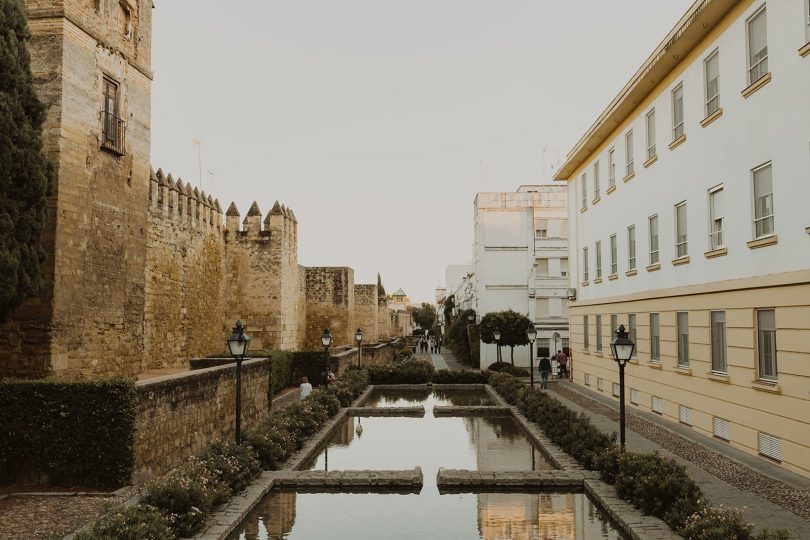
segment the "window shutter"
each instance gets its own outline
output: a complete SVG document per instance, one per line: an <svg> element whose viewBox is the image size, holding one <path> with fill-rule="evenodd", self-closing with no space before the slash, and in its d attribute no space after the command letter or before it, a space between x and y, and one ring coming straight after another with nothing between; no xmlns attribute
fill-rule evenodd
<svg viewBox="0 0 810 540"><path fill-rule="evenodd" d="M630 400L631 404L639 405L639 394L638 390L634 389L631 389L630 394Z"/></svg>
<svg viewBox="0 0 810 540"><path fill-rule="evenodd" d="M603 391L604 389L604 380L601 378L597 378L597 388L599 391Z"/></svg>
<svg viewBox="0 0 810 540"><path fill-rule="evenodd" d="M693 413L692 409L681 405L679 407L679 416L680 422L689 426L692 426L693 422Z"/></svg>
<svg viewBox="0 0 810 540"><path fill-rule="evenodd" d="M617 383L612 383L612 395L615 397L620 397L620 385Z"/></svg>
<svg viewBox="0 0 810 540"><path fill-rule="evenodd" d="M714 436L723 440L727 441L731 441L730 427L730 423L726 420L719 418L715 417L713 420L713 430Z"/></svg>
<svg viewBox="0 0 810 540"><path fill-rule="evenodd" d="M759 453L765 456L781 462L782 458L781 440L773 436L760 432L759 435Z"/></svg>
<svg viewBox="0 0 810 540"><path fill-rule="evenodd" d="M652 396L652 411L657 413L662 414L663 410L663 402L662 398L656 396Z"/></svg>

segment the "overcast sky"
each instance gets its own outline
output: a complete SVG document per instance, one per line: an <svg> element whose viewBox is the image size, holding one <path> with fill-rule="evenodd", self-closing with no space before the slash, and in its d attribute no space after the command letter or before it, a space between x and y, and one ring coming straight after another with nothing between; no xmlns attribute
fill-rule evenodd
<svg viewBox="0 0 810 540"><path fill-rule="evenodd" d="M265 0L156 0L153 34L152 164L198 185L219 199L224 209L235 200L243 216L254 199L265 214L277 199L294 209L299 221L299 263L310 266L352 266L356 283L373 282L379 270L389 293L401 287L415 300L432 300L447 265L468 262L471 253L473 200L477 191L514 191L519 184L551 182L550 166L563 157L687 9L692 0ZM194 140L201 140L202 175Z"/></svg>

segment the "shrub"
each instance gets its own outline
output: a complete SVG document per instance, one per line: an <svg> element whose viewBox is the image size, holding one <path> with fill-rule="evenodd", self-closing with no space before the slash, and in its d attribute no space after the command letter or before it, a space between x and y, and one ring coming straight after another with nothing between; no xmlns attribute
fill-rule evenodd
<svg viewBox="0 0 810 540"><path fill-rule="evenodd" d="M766 529L755 536L752 532L752 525L744 521L742 513L737 509L722 506L716 507L706 506L688 518L684 527L680 532L688 540L725 540L729 539L742 540L785 540L789 539L789 533L785 530L770 531Z"/></svg>
<svg viewBox="0 0 810 540"><path fill-rule="evenodd" d="M212 494L206 491L198 482L201 478L179 473L148 485L141 499L142 503L157 509L164 517L166 522L177 535L183 537L191 536L201 530L210 511L213 503Z"/></svg>
<svg viewBox="0 0 810 540"><path fill-rule="evenodd" d="M514 405L517 403L518 391L524 386L522 382L510 375L496 372L490 375L490 383L493 387L509 404Z"/></svg>
<svg viewBox="0 0 810 540"><path fill-rule="evenodd" d="M321 389L316 389L310 394L309 399L325 410L327 417L331 417L338 413L341 406L347 406L342 404L339 393L344 392L350 397L352 394L351 390L346 382L340 381L336 381L328 386L327 390Z"/></svg>
<svg viewBox="0 0 810 540"><path fill-rule="evenodd" d="M127 507L118 506L102 515L90 529L80 532L75 536L75 540L174 540L176 536L169 527L165 517L155 508L145 504L138 504Z"/></svg>
<svg viewBox="0 0 810 540"><path fill-rule="evenodd" d="M502 373L506 373L515 377L529 377L530 373L526 369L519 367L513 365L505 362L495 362L497 363L490 364L487 368L487 370Z"/></svg>
<svg viewBox="0 0 810 540"><path fill-rule="evenodd" d="M409 359L395 364L391 366L367 366L361 369L367 372L370 384L424 384L430 382L433 376L435 370L433 365L430 361L419 359Z"/></svg>
<svg viewBox="0 0 810 540"><path fill-rule="evenodd" d="M134 464L133 440L138 401L134 382L121 378L92 381L72 381L49 379L34 381L0 381L0 434L0 483L15 482L18 474L26 472L45 472L51 484L71 486L79 485L105 487L120 486L129 483Z"/></svg>
<svg viewBox="0 0 810 540"><path fill-rule="evenodd" d="M435 371L432 380L433 384L488 384L490 375L487 371L469 370L457 371L445 369Z"/></svg>
<svg viewBox="0 0 810 540"><path fill-rule="evenodd" d="M262 468L254 450L251 446L245 443L238 445L232 441L214 443L199 457L201 465L208 471L217 482L228 486L231 496L241 491L255 478L260 474Z"/></svg>
<svg viewBox="0 0 810 540"><path fill-rule="evenodd" d="M299 381L305 375L313 386L318 386L324 384L324 375L326 368L330 361L326 354L323 350L315 350L311 351L297 351L292 353L292 381Z"/></svg>
<svg viewBox="0 0 810 540"><path fill-rule="evenodd" d="M292 353L284 351L272 351L267 355L270 359L270 378L269 386L270 398L282 390L292 385L293 369L293 357Z"/></svg>

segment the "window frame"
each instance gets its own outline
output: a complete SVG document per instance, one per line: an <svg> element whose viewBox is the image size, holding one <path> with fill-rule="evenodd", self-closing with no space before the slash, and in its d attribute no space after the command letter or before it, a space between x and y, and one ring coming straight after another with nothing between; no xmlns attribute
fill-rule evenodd
<svg viewBox="0 0 810 540"><path fill-rule="evenodd" d="M680 311L676 313L676 337L678 368L690 368L689 349L689 322L688 311ZM685 342L682 342L682 336L685 336Z"/></svg>
<svg viewBox="0 0 810 540"><path fill-rule="evenodd" d="M660 363L661 359L660 348L660 313L649 313L649 324L650 346L650 362Z"/></svg>
<svg viewBox="0 0 810 540"><path fill-rule="evenodd" d="M587 185L587 173L583 172L581 176L581 209L587 209L588 205L587 196L588 192Z"/></svg>
<svg viewBox="0 0 810 540"><path fill-rule="evenodd" d="M804 7L805 29L806 39L810 44L810 0L804 0Z"/></svg>
<svg viewBox="0 0 810 540"><path fill-rule="evenodd" d="M596 351L600 353L603 349L602 328L602 315L597 313L595 322L596 328Z"/></svg>
<svg viewBox="0 0 810 540"><path fill-rule="evenodd" d="M610 317L610 331L609 336L612 340L615 332L618 327L618 315L616 314L611 314Z"/></svg>
<svg viewBox="0 0 810 540"><path fill-rule="evenodd" d="M601 241L595 241L595 261L596 279L602 278L602 273Z"/></svg>
<svg viewBox="0 0 810 540"><path fill-rule="evenodd" d="M637 260L636 249L636 233L635 235L636 225L632 225L628 227L628 270L631 271L636 269Z"/></svg>
<svg viewBox="0 0 810 540"><path fill-rule="evenodd" d="M756 321L757 329L756 333L757 349L757 374L759 380L772 383L778 382L778 358L777 335L777 329L775 313L775 308L760 308L756 310ZM765 373L763 367L764 362L763 335L765 331L772 332L772 353L773 357L772 362L773 373ZM762 326L761 315L765 313L773 313L773 329L763 330Z"/></svg>
<svg viewBox="0 0 810 540"><path fill-rule="evenodd" d="M638 350L637 331L637 316L634 312L628 315L628 325L629 337L634 344L636 345L633 349L632 353L631 358L636 358Z"/></svg>
<svg viewBox="0 0 810 540"><path fill-rule="evenodd" d="M625 135L625 148L626 170L626 177L634 173L633 131L631 128Z"/></svg>
<svg viewBox="0 0 810 540"><path fill-rule="evenodd" d="M719 47L713 50L704 60L704 109L706 118L720 109L720 68ZM709 63L716 58L717 63L717 78L716 76L717 86L716 93L712 96L708 95L710 91L709 86L710 81L708 71ZM716 101L713 109L711 104Z"/></svg>
<svg viewBox="0 0 810 540"><path fill-rule="evenodd" d="M648 217L648 246L649 264L652 265L660 263L660 242L658 222L658 214L654 214ZM655 223L655 233L653 236L653 223ZM653 249L653 238L655 238L655 249Z"/></svg>
<svg viewBox="0 0 810 540"><path fill-rule="evenodd" d="M709 189L707 193L708 197L709 239L709 246L710 252L719 249L725 246L724 229L723 230L724 218L722 195L717 194L724 194L724 184L720 184ZM717 206L721 206L719 216L715 215L714 197L721 197ZM717 221L719 223L719 227L716 231L714 226Z"/></svg>
<svg viewBox="0 0 810 540"><path fill-rule="evenodd" d="M675 214L675 247L676 259L686 257L688 256L688 232L687 201L682 201L674 206ZM683 209L683 240L681 240L680 232L681 224L681 219L680 210Z"/></svg>
<svg viewBox="0 0 810 540"><path fill-rule="evenodd" d="M768 57L767 17L766 2L759 7L745 20L746 46L746 55L747 77L748 84L751 85L769 73ZM765 55L754 63L752 65L751 36L751 26L755 19L761 15L765 15ZM755 78L753 77L754 69L758 68L764 61L765 69Z"/></svg>
<svg viewBox="0 0 810 540"><path fill-rule="evenodd" d="M608 151L608 189L615 187L616 183L615 172L615 147L612 146Z"/></svg>
<svg viewBox="0 0 810 540"><path fill-rule="evenodd" d="M583 250L583 282L589 282L589 266L588 247L584 245Z"/></svg>
<svg viewBox="0 0 810 540"><path fill-rule="evenodd" d="M753 239L765 238L775 234L775 215L773 191L773 161L769 161L751 169L751 183L753 226ZM757 173L767 168L770 168L770 181L771 185L770 198L770 215L757 217L758 207L758 199L763 197L757 197L757 186L756 177ZM758 222L762 222L770 219L770 231L766 232L762 234L758 234Z"/></svg>
<svg viewBox="0 0 810 540"><path fill-rule="evenodd" d="M648 161L657 156L656 148L655 125L655 109L654 107L645 115L646 139L646 160Z"/></svg>
<svg viewBox="0 0 810 540"><path fill-rule="evenodd" d="M584 314L583 319L583 346L585 350L589 349L590 340L589 337L589 316Z"/></svg>
<svg viewBox="0 0 810 540"><path fill-rule="evenodd" d="M599 170L599 159L593 163L593 174L594 178L593 182L594 190L594 200L600 199L600 193Z"/></svg>
<svg viewBox="0 0 810 540"><path fill-rule="evenodd" d="M672 140L675 141L685 134L684 92L683 82L681 82L673 88L671 95L672 109ZM677 93L680 93L680 100L676 99ZM678 114L680 114L680 121L678 121Z"/></svg>
<svg viewBox="0 0 810 540"><path fill-rule="evenodd" d="M618 271L618 260L617 262L618 254L617 240L617 236L615 233L610 236L610 275L617 275Z"/></svg>
<svg viewBox="0 0 810 540"><path fill-rule="evenodd" d="M725 310L712 310L710 313L710 333L711 355L711 373L728 374L727 349L727 338L726 315ZM718 343L718 324L722 324L722 343ZM722 322L715 319L722 315Z"/></svg>

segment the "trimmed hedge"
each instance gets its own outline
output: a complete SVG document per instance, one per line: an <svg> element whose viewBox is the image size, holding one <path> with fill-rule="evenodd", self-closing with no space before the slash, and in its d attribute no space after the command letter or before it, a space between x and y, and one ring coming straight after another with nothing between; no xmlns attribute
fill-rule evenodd
<svg viewBox="0 0 810 540"><path fill-rule="evenodd" d="M370 384L382 385L387 384L423 384L431 382L435 369L432 362L426 360L413 358L398 362L390 366L365 366L361 368L356 366L350 366L349 371L367 371Z"/></svg>
<svg viewBox="0 0 810 540"><path fill-rule="evenodd" d="M509 404L514 405L531 421L537 424L550 439L589 470L599 471L602 480L615 486L618 496L631 503L644 513L659 517L688 540L783 540L789 537L785 530L765 531L755 536L751 533L752 525L743 523L741 514L733 509L711 506L698 486L688 475L685 468L672 459L667 458L658 453L641 453L622 450L616 443L616 434L606 435L596 428L585 414L576 414L546 392L528 387L514 377L504 373L495 373L490 376L490 384Z"/></svg>
<svg viewBox="0 0 810 540"><path fill-rule="evenodd" d="M269 382L270 402L272 402L272 398L275 394L288 387L293 385L293 353L284 351L271 351L267 356L270 360L270 378Z"/></svg>
<svg viewBox="0 0 810 540"><path fill-rule="evenodd" d="M458 371L446 369L436 370L432 378L433 384L488 384L490 376L488 371L468 370L464 370Z"/></svg>
<svg viewBox="0 0 810 540"><path fill-rule="evenodd" d="M11 483L24 479L24 475L44 473L51 484L66 486L118 487L129 483L134 464L133 439L138 403L134 382L121 378L93 381L73 381L50 379L31 381L4 381L0 382L0 456L0 483Z"/></svg>
<svg viewBox="0 0 810 540"><path fill-rule="evenodd" d="M517 377L529 377L530 375L529 371L524 368L516 366L506 362L496 362L489 365L486 370L490 371L504 373Z"/></svg>
<svg viewBox="0 0 810 540"><path fill-rule="evenodd" d="M297 351L292 353L292 381L295 383L299 382L302 377L306 376L313 386L321 386L324 382L324 373L331 360L323 350L314 350L310 351Z"/></svg>

